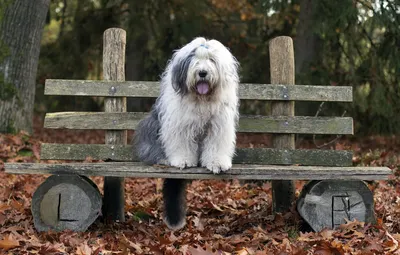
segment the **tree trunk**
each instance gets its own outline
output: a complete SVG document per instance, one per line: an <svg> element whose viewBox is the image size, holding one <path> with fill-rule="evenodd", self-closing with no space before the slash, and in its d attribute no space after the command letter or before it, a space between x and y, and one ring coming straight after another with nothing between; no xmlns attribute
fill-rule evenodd
<svg viewBox="0 0 400 255"><path fill-rule="evenodd" d="M312 0L300 0L300 10L299 21L296 30L297 31L295 40L294 41L295 58L296 64L295 69L296 75L300 74L303 71L318 57L319 45L319 37L315 33L313 29L314 25L314 13L316 8L313 5Z"/></svg>
<svg viewBox="0 0 400 255"><path fill-rule="evenodd" d="M314 80L310 69L312 64L319 66L321 59L320 61L321 41L318 35L314 31L315 14L318 10L316 1L308 0L300 0L300 11L298 24L296 28L296 36L294 41L295 59L295 68L296 80L301 84L320 84L320 81ZM299 115L314 115L318 108L319 103L315 102L296 102L296 113Z"/></svg>
<svg viewBox="0 0 400 255"><path fill-rule="evenodd" d="M47 13L49 6L50 0L4 0L0 6L0 133L8 132L13 133L23 129L28 132L32 132L32 123L34 103L35 88L35 84L40 48L41 37Z"/></svg>
<svg viewBox="0 0 400 255"><path fill-rule="evenodd" d="M145 1L140 1L132 0L127 2L129 5L130 20L128 24L127 38L126 67L126 80L133 81L145 80L144 73L145 75L145 60L151 52L148 51L147 44L150 39L149 31L151 31L151 24L147 24L150 19L146 10L149 3ZM127 98L127 108L129 112L147 111L151 108L149 107L146 110L146 106L151 106L154 102L154 99L146 98Z"/></svg>
<svg viewBox="0 0 400 255"><path fill-rule="evenodd" d="M129 44L127 48L126 71L126 77L128 81L134 81L143 80L144 66L144 60L146 56L147 51L145 47L148 39L147 35L144 31L138 38L131 38L134 40L128 41ZM148 101L153 101L152 99L144 98L128 98L127 105L128 111L132 112L143 111L150 110L145 108L145 104L146 105ZM134 33L133 29L129 30Z"/></svg>

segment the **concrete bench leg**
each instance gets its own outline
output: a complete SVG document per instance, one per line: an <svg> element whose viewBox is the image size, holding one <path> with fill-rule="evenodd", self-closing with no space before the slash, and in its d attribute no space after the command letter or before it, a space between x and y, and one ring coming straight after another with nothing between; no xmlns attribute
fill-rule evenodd
<svg viewBox="0 0 400 255"><path fill-rule="evenodd" d="M373 223L375 223L373 194L368 187L365 182L357 180L325 180L321 181L312 181L306 184L303 189L297 202L297 210L302 217L310 226L315 231L319 231L325 228L333 229L341 224L345 223L346 219L351 221L355 219L359 221Z"/></svg>
<svg viewBox="0 0 400 255"><path fill-rule="evenodd" d="M85 176L73 175L52 175L43 182L38 188L33 195L31 208L35 227L38 231L46 231L50 230L57 231L62 231L68 229L75 231L84 231L94 222L101 212L102 202L102 197L95 183Z"/></svg>

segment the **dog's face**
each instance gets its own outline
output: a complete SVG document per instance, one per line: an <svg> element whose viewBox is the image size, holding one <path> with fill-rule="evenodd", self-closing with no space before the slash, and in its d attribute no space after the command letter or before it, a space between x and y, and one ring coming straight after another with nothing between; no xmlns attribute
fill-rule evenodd
<svg viewBox="0 0 400 255"><path fill-rule="evenodd" d="M176 92L182 95L192 93L200 97L206 97L212 94L219 87L226 86L228 76L233 76L237 77L237 70L238 64L236 60L229 51L219 42L215 40L207 40L204 38L197 38L183 47L174 54L171 64L172 72L172 85Z"/></svg>

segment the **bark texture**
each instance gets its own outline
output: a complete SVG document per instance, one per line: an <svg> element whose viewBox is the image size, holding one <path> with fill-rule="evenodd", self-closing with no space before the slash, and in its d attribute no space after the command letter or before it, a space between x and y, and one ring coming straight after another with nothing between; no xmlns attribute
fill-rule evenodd
<svg viewBox="0 0 400 255"><path fill-rule="evenodd" d="M296 37L294 41L295 58L296 62L295 71L296 75L300 74L304 71L306 71L310 64L318 60L320 48L320 40L317 34L312 30L314 19L314 14L316 10L315 6L313 6L312 0L300 0L300 11L299 20L297 28L297 33ZM316 4L314 1L314 5Z"/></svg>
<svg viewBox="0 0 400 255"><path fill-rule="evenodd" d="M0 132L18 132L19 130L32 131L32 121L34 104L35 88L35 84L40 48L41 37L47 13L49 6L50 0L4 0L0 6Z"/></svg>

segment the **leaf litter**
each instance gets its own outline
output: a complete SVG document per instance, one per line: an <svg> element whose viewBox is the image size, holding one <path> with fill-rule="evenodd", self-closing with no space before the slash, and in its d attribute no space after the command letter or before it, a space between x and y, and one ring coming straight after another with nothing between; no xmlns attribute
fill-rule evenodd
<svg viewBox="0 0 400 255"><path fill-rule="evenodd" d="M85 143L104 143L104 133L98 132L76 133L63 130L43 130L36 127L34 135L30 136L23 132L16 135L0 134L0 254L77 254L81 255L128 254L190 254L194 255L297 254L400 254L400 172L397 167L400 163L400 140L395 137L372 137L348 140L342 139L338 141L340 149L352 149L355 153L353 160L355 165L385 165L394 170L389 180L369 183L369 188L374 191L375 208L377 223L373 225L355 221L348 221L334 230L325 229L319 232L311 232L297 213L294 206L289 212L273 215L272 210L271 186L269 182L240 182L236 180L195 180L189 185L187 194L188 206L187 224L185 228L174 232L169 230L162 221L161 179L126 179L126 222L122 223L104 224L99 218L85 233L76 233L68 230L57 233L49 231L40 233L35 231L30 209L32 194L47 176L41 175L13 175L4 173L4 162L40 162L40 142ZM238 134L238 147L264 147L269 146L268 138L249 136ZM92 179L102 190L102 177L93 177ZM313 147L310 141L305 140L299 147L308 148ZM298 195L304 183L298 180L296 187Z"/></svg>

